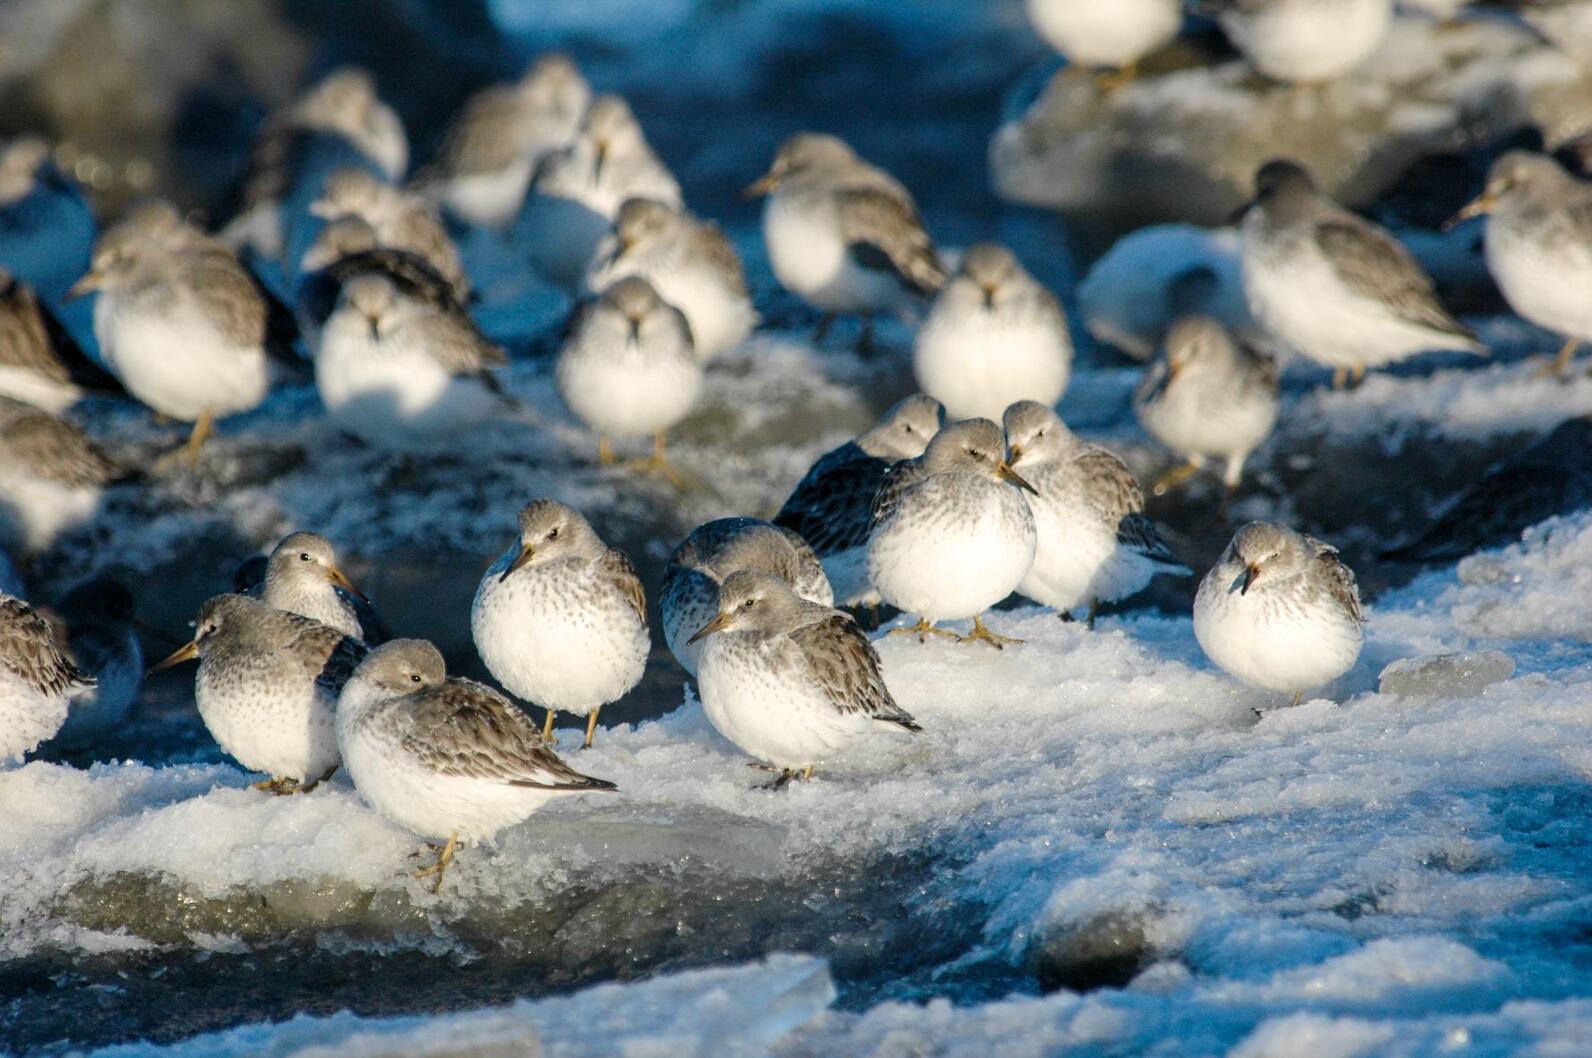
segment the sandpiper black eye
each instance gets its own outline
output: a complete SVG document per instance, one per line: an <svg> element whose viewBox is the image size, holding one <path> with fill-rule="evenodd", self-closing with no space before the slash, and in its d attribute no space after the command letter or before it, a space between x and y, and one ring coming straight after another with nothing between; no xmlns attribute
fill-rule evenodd
<svg viewBox="0 0 1592 1058"><path fill-rule="evenodd" d="M743 609L749 609L755 607L757 600L755 599L748 599L743 605Z"/></svg>
<svg viewBox="0 0 1592 1058"><path fill-rule="evenodd" d="M417 684L421 683L421 677L417 674L411 673L409 678L412 683Z"/></svg>
<svg viewBox="0 0 1592 1058"><path fill-rule="evenodd" d="M547 539L551 540L557 538L559 534L559 529L556 526L547 533Z"/></svg>
<svg viewBox="0 0 1592 1058"><path fill-rule="evenodd" d="M299 557L301 561L305 561L307 562L312 561L311 555L308 553L301 553Z"/></svg>

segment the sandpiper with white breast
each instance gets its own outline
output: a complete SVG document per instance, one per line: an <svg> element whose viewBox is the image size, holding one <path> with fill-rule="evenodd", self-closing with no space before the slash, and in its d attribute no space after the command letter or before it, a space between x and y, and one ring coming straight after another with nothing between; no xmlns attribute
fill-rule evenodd
<svg viewBox="0 0 1592 1058"><path fill-rule="evenodd" d="M679 207L683 201L678 183L650 146L629 104L618 95L600 95L594 99L572 144L545 157L536 171L517 232L529 252L533 267L546 281L570 291L579 291L600 244L625 201L639 196Z"/></svg>
<svg viewBox="0 0 1592 1058"><path fill-rule="evenodd" d="M108 454L75 423L9 397L0 397L0 541L24 554L37 555L47 551L61 535L91 522L102 510L108 487L135 479L138 474Z"/></svg>
<svg viewBox="0 0 1592 1058"><path fill-rule="evenodd" d="M1020 400L1034 400L1051 406L1060 400L1069 380L1073 351L1065 316L1057 298L1031 277L1007 248L992 244L981 244L968 249L958 270L940 290L918 332L914 352L914 372L922 392L941 401L950 420L980 417L997 421L1009 405Z"/></svg>
<svg viewBox="0 0 1592 1058"><path fill-rule="evenodd" d="M836 599L844 606L873 605L879 601L867 573L867 544L873 522L873 501L893 465L919 457L942 426L945 414L939 400L916 393L898 402L869 430L823 455L806 473L782 505L773 523L801 535L821 560Z"/></svg>
<svg viewBox="0 0 1592 1058"><path fill-rule="evenodd" d="M634 198L626 201L615 219L613 231L599 245L586 286L598 293L618 280L633 274L649 280L662 298L681 311L690 327L696 357L705 362L743 341L759 320L748 290L740 257L718 226L698 219L683 210L652 199Z"/></svg>
<svg viewBox="0 0 1592 1058"><path fill-rule="evenodd" d="M101 235L90 271L72 288L75 296L98 290L93 326L104 362L136 399L169 418L194 424L185 452L194 459L216 419L254 408L264 400L278 371L267 352L269 304L255 280L231 252L165 208L136 210L125 223Z"/></svg>
<svg viewBox="0 0 1592 1058"><path fill-rule="evenodd" d="M1270 691L1293 694L1297 705L1304 692L1338 678L1353 666L1361 651L1363 614L1355 578L1334 547L1277 523L1258 521L1243 526L1202 581L1194 603L1193 620L1195 635L1206 655L1222 669L1246 683Z"/></svg>
<svg viewBox="0 0 1592 1058"><path fill-rule="evenodd" d="M471 607L471 631L478 653L495 678L514 695L547 710L542 739L552 743L554 718L559 710L588 718L584 745L590 748L601 708L632 690L643 677L650 646L646 598L634 567L622 552L605 544L582 515L569 506L548 498L530 502L519 512L517 539L483 574Z"/></svg>
<svg viewBox="0 0 1592 1058"><path fill-rule="evenodd" d="M860 158L843 140L828 134L802 133L788 139L778 151L767 173L745 190L750 197L767 196L762 218L763 236L772 268L781 285L824 314L817 338L821 341L835 314L859 315L864 318L863 347L871 341L871 318L878 313L899 313L936 292L945 280L944 271L910 194L895 178Z"/></svg>
<svg viewBox="0 0 1592 1058"><path fill-rule="evenodd" d="M721 586L719 611L691 637L703 643L698 681L704 711L715 728L739 748L780 772L776 788L795 778L810 779L815 765L826 761L857 740L886 729L914 733L921 730L911 715L897 705L884 681L875 647L847 613L801 598L784 579L767 573L743 571L731 575Z"/></svg>
<svg viewBox="0 0 1592 1058"><path fill-rule="evenodd" d="M151 675L197 657L200 663L194 690L200 717L220 747L247 769L269 775L254 787L277 795L307 792L332 775L340 764L334 714L341 689L367 651L362 643L329 626L237 594L210 598L199 611L193 639L152 668Z"/></svg>
<svg viewBox="0 0 1592 1058"><path fill-rule="evenodd" d="M1074 607L1087 606L1087 625L1092 628L1099 603L1123 600L1144 589L1157 573L1191 574L1169 551L1151 520L1143 514L1144 500L1134 475L1114 453L1076 437L1050 407L1026 400L1008 407L1003 420L1011 465L1036 490L1027 499L1035 523L1038 543L1033 563L1017 590L1023 595L1057 610L1065 619Z"/></svg>
<svg viewBox="0 0 1592 1058"><path fill-rule="evenodd" d="M582 307L558 356L555 375L559 394L572 412L598 434L598 463L608 466L616 461L608 443L611 437L654 437L654 456L633 464L679 484L683 481L667 460L665 432L686 417L694 406L702 384L702 367L693 350L690 328L681 312L661 298L649 282L636 275L616 283Z"/></svg>
<svg viewBox="0 0 1592 1058"><path fill-rule="evenodd" d="M1456 220L1487 214L1484 242L1487 265L1511 309L1530 322L1566 337L1551 370L1562 374L1579 344L1592 339L1592 220L1592 185L1566 172L1549 156L1517 151L1506 154L1492 164L1483 193L1461 211Z"/></svg>
<svg viewBox="0 0 1592 1058"><path fill-rule="evenodd" d="M1280 412L1278 369L1274 360L1238 341L1221 322L1209 316L1193 315L1181 317L1169 331L1160 354L1148 368L1133 394L1133 409L1145 432L1186 461L1157 480L1151 490L1159 496L1194 474L1211 459L1224 459L1223 481L1229 492L1239 485L1246 460L1270 434Z"/></svg>
<svg viewBox="0 0 1592 1058"><path fill-rule="evenodd" d="M386 275L365 272L344 283L338 306L323 328L314 366L317 388L333 424L376 447L407 454L443 450L464 433L513 407L490 372L508 363L503 351L484 337L456 302L424 299L417 291L403 289Z"/></svg>
<svg viewBox="0 0 1592 1058"><path fill-rule="evenodd" d="M681 666L694 677L697 671L702 646L690 638L720 609L720 586L733 573L747 571L770 574L786 580L801 597L827 607L836 600L823 566L804 539L790 530L754 518L732 517L713 520L695 528L671 555L664 572L659 602L667 645Z"/></svg>
<svg viewBox="0 0 1592 1058"><path fill-rule="evenodd" d="M1008 462L1006 440L999 426L983 418L952 423L941 429L920 457L896 466L876 497L868 553L868 576L885 602L919 618L916 624L891 633L952 636L960 642L985 642L998 648L1013 640L993 634L984 626L981 614L1017 589L1034 562L1037 544L1035 520L1021 492L1037 492ZM933 627L937 621L973 618L973 631L964 637Z"/></svg>
<svg viewBox="0 0 1592 1058"><path fill-rule="evenodd" d="M289 534L274 547L267 560L259 597L270 608L292 612L319 622L361 641L373 642L362 622L358 603L364 603L369 617L369 601L338 566L334 548L327 539L313 532L300 531Z"/></svg>
<svg viewBox="0 0 1592 1058"><path fill-rule="evenodd" d="M418 182L423 193L441 203L449 213L469 224L492 228L506 227L519 212L536 166L546 154L565 146L574 138L590 98L590 86L574 62L561 52L539 57L516 82L488 86L470 97L451 126L430 169Z"/></svg>
<svg viewBox="0 0 1592 1058"><path fill-rule="evenodd" d="M615 791L614 784L574 772L542 740L535 726L517 706L484 684L447 676L442 656L431 643L418 640L396 640L371 652L346 683L336 710L337 741L350 776L361 797L381 815L423 837L446 842L433 865L415 872L417 878L433 874L436 892L459 844L487 841L564 793Z"/></svg>
<svg viewBox="0 0 1592 1058"><path fill-rule="evenodd" d="M1334 371L1334 386L1341 386L1347 376L1362 377L1366 370L1405 360L1424 351L1455 350L1479 354L1486 352L1472 331L1453 318L1438 301L1432 279L1390 233L1338 205L1318 188L1307 172L1292 161L1278 160L1265 164L1256 175L1256 197L1243 220L1243 280L1252 315L1263 327L1302 356Z"/></svg>
<svg viewBox="0 0 1592 1058"><path fill-rule="evenodd" d="M50 624L22 599L0 595L0 762L19 758L56 733L66 720L71 696L94 687L94 679L77 668L62 648Z"/></svg>

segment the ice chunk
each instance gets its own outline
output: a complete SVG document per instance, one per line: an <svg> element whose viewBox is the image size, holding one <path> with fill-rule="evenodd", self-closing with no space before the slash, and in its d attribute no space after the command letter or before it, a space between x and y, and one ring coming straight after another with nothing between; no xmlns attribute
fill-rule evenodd
<svg viewBox="0 0 1592 1058"><path fill-rule="evenodd" d="M1379 693L1426 698L1453 697L1473 697L1480 694L1488 687L1513 677L1515 663L1508 655L1496 650L1477 651L1431 655L1396 661L1384 668L1379 677Z"/></svg>

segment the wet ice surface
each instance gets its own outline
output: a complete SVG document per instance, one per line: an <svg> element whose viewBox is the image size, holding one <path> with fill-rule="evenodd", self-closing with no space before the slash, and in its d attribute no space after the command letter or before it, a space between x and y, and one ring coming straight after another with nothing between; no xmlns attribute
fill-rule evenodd
<svg viewBox="0 0 1592 1058"><path fill-rule="evenodd" d="M196 721L189 670L151 686L127 730L94 746L0 775L0 1047L64 1049L148 1038L186 1054L550 1053L1008 1054L1137 1053L1260 1057L1575 1049L1592 1031L1585 984L1592 961L1592 898L1584 833L1592 762L1592 517L1551 522L1520 545L1417 579L1377 558L1483 471L1571 416L1592 414L1592 379L1541 380L1526 357L1557 344L1511 319L1479 319L1496 361L1428 358L1339 394L1298 366L1285 381L1283 422L1229 510L1209 479L1150 505L1179 554L1201 572L1246 518L1279 517L1341 544L1373 603L1365 657L1340 684L1297 710L1232 684L1200 655L1186 612L1193 585L1165 581L1094 634L1024 607L991 618L996 630L1029 641L1008 651L881 639L886 680L926 733L878 740L776 795L708 725L682 674L660 650L641 690L607 711L596 750L569 754L579 769L620 783L620 799L569 799L459 859L438 896L408 878L419 843L367 810L344 782L296 799L259 796ZM196 470L167 473L143 493L113 495L102 518L31 572L39 594L98 570L128 578L148 620L176 635L239 560L295 527L324 532L399 633L435 638L455 671L478 673L465 620L478 575L504 546L523 501L549 492L580 507L654 587L666 553L696 523L728 514L769 515L814 457L864 426L910 385L908 328L891 324L875 360L856 357L844 327L820 350L807 315L773 288L751 210L733 197L784 133L805 124L841 130L918 192L930 230L953 247L998 234L1075 306L1077 270L1060 224L998 207L981 170L1000 95L1039 54L1013 5L915 4L902 27L842 0L725 5L714 36L695 33L696 4L648 5L669 46L635 61L639 38L597 53L596 83L636 92L642 119L698 210L722 220L743 254L769 329L710 368L703 403L671 444L689 490L595 466L593 440L558 405L545 357L568 304L526 275L513 250L479 236L465 250L487 293L478 318L518 356L504 380L526 417L484 426L451 458L407 467L329 430L312 389L282 390L259 412L228 421ZM1138 372L1107 352L1087 351L1061 410L1076 429L1121 451L1145 481L1170 464L1137 430L1127 403ZM133 407L96 404L81 418L118 453L148 460L180 438ZM626 5L610 0L527 30L598 35ZM812 56L825 56L830 78L807 77Z"/></svg>

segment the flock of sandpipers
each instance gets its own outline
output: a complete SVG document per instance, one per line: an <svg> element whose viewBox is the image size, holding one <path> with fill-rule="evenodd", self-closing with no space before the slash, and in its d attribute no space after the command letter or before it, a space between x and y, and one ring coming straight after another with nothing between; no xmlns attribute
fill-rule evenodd
<svg viewBox="0 0 1592 1058"><path fill-rule="evenodd" d="M469 100L432 165L405 186L405 131L360 70L335 71L267 121L253 150L241 213L214 235L164 201L141 202L95 238L87 269L52 291L47 276L7 275L0 307L0 471L8 545L33 556L91 516L105 487L139 475L104 453L63 411L85 396L113 390L193 429L167 466L198 460L215 421L258 406L280 378L311 375L330 421L365 444L416 459L450 449L466 431L516 409L492 375L508 358L471 320L472 282L450 232L469 225L509 232L545 281L583 295L556 356L556 387L571 413L595 432L598 462L616 462L613 440L652 438L652 454L633 463L676 481L664 437L695 406L707 364L760 323L735 249L715 225L694 216L622 97L595 94L570 59L554 54ZM843 607L889 604L916 620L891 632L1005 647L982 615L1014 591L1067 617L1139 593L1157 573L1188 575L1145 514L1141 486L1118 456L1073 434L1056 415L1074 353L1062 305L1001 245L972 246L947 270L904 185L830 134L802 133L785 142L747 193L765 197L763 237L775 278L824 317L895 315L927 302L912 354L921 391L810 468L772 521L731 517L702 525L674 550L658 602L664 634L717 730L787 783L874 732L920 729L889 693L873 643ZM589 747L601 709L639 684L650 652L649 607L634 567L568 505L541 498L524 506L513 542L483 575L469 615L476 650L503 689L547 711L541 728L497 689L447 675L439 652L423 640L391 639L319 535L298 532L280 541L258 575L204 604L191 639L156 668L198 658L197 709L217 743L276 793L306 792L341 766L376 811L444 846L431 872L438 885L458 843L486 839L560 792L613 789L573 770L553 752L556 712L586 716ZM1443 309L1429 277L1392 234L1333 202L1298 165L1280 159L1261 167L1242 227L1244 290L1252 316L1278 343L1335 372L1335 384L1428 350L1486 352L1474 333ZM1211 661L1248 684L1298 698L1348 672L1360 654L1363 617L1354 577L1332 546L1277 523L1243 525L1198 587L1193 630ZM95 580L49 611L29 605L8 565L0 607L0 759L120 721L136 694L143 665L126 590ZM1213 276L1195 268L1167 291L1175 320L1132 399L1140 424L1185 464L1156 485L1164 490L1216 460L1230 490L1279 416L1278 366L1206 312ZM1502 156L1466 216L1487 212L1486 261L1518 314L1567 338L1557 370L1592 329L1592 187L1542 154ZM1348 72L1387 30L1391 0L1228 0L1210 5L1240 50L1268 77L1316 82ZM1079 66L1106 66L1113 85L1182 24L1179 0L1030 0L1035 27ZM22 137L0 155L0 240L50 236L83 201L40 138ZM55 316L59 300L92 294L97 359L77 349ZM965 635L939 625L970 619Z"/></svg>

